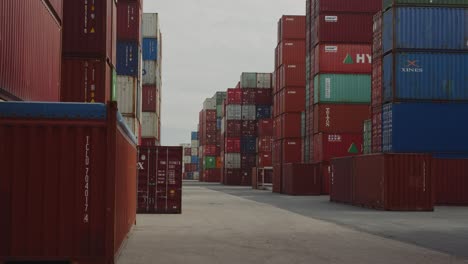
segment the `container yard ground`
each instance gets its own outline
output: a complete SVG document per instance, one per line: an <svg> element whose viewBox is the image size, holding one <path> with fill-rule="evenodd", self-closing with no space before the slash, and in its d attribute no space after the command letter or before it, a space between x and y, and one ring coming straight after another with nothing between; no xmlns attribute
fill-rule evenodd
<svg viewBox="0 0 468 264"><path fill-rule="evenodd" d="M184 182L183 215L138 215L137 223L118 262L120 264L135 263L224 263L365 263L468 263L468 208L456 208L438 207L434 213L402 213L380 212L327 202L327 197L293 197L280 195L265 191L257 191L244 187L232 187L194 182Z"/></svg>

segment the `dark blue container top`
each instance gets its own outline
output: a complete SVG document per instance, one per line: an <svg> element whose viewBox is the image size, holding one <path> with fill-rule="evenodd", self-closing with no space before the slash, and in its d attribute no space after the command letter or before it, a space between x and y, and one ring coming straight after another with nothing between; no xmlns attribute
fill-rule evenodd
<svg viewBox="0 0 468 264"><path fill-rule="evenodd" d="M117 56L116 71L118 75L131 76L138 76L139 70L138 72L139 66L139 49L138 42L124 41L117 41Z"/></svg>
<svg viewBox="0 0 468 264"><path fill-rule="evenodd" d="M158 43L156 38L143 38L143 42L142 51L143 60L151 60L156 61L157 59L157 57Z"/></svg>
<svg viewBox="0 0 468 264"><path fill-rule="evenodd" d="M256 119L266 119L271 118L271 106L267 105L257 105L256 112Z"/></svg>
<svg viewBox="0 0 468 264"><path fill-rule="evenodd" d="M198 140L198 132L191 132L191 140Z"/></svg>

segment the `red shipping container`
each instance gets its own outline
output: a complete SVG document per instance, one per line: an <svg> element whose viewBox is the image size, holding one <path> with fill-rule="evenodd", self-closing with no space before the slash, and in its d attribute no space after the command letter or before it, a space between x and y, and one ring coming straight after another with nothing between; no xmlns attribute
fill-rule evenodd
<svg viewBox="0 0 468 264"><path fill-rule="evenodd" d="M210 169L208 170L204 170L204 173L203 182L208 182L219 183L221 179L221 170L219 169Z"/></svg>
<svg viewBox="0 0 468 264"><path fill-rule="evenodd" d="M315 162L329 161L333 158L352 156L362 154L362 147L363 143L362 134L331 134L321 133L314 135L313 158Z"/></svg>
<svg viewBox="0 0 468 264"><path fill-rule="evenodd" d="M280 43L280 47L279 54L280 65L287 64L285 65L304 64L305 62L305 40L287 40Z"/></svg>
<svg viewBox="0 0 468 264"><path fill-rule="evenodd" d="M330 12L336 12L359 13L369 13L373 14L382 9L382 2L374 0L361 0L357 2L356 1L342 0L311 0L312 16L315 17L321 13Z"/></svg>
<svg viewBox="0 0 468 264"><path fill-rule="evenodd" d="M272 167L272 153L270 152L262 152L258 153L258 161L257 165L259 168Z"/></svg>
<svg viewBox="0 0 468 264"><path fill-rule="evenodd" d="M227 104L241 104L242 102L242 91L243 90L235 88L237 89L229 88L231 89L227 89Z"/></svg>
<svg viewBox="0 0 468 264"><path fill-rule="evenodd" d="M244 136L256 136L257 134L257 125L258 127L257 121L249 120L243 120L245 121L240 121L242 122L241 135Z"/></svg>
<svg viewBox="0 0 468 264"><path fill-rule="evenodd" d="M273 183L272 192L277 193L282 193L282 182L281 184L282 178L282 164L274 164L273 167Z"/></svg>
<svg viewBox="0 0 468 264"><path fill-rule="evenodd" d="M273 101L272 100L272 89L255 89L256 92L254 104L257 105L272 105Z"/></svg>
<svg viewBox="0 0 468 264"><path fill-rule="evenodd" d="M261 137L258 137L257 142L258 140L258 147L257 145L258 151L259 152L270 152L271 154L272 149L272 145L274 141L272 136L265 136Z"/></svg>
<svg viewBox="0 0 468 264"><path fill-rule="evenodd" d="M226 125L225 136L228 137L241 137L242 127L242 121L238 120L226 120Z"/></svg>
<svg viewBox="0 0 468 264"><path fill-rule="evenodd" d="M184 156L191 156L191 148L184 148Z"/></svg>
<svg viewBox="0 0 468 264"><path fill-rule="evenodd" d="M434 202L433 193L433 177L431 169L431 164L432 160L430 155L410 154L378 154L374 155L367 155L354 157L353 167L348 169L354 170L353 189L353 204L366 207L384 210L401 211L433 211Z"/></svg>
<svg viewBox="0 0 468 264"><path fill-rule="evenodd" d="M282 180L282 193L290 195L321 195L321 178L313 173L314 169L317 165L316 164L288 163L283 165Z"/></svg>
<svg viewBox="0 0 468 264"><path fill-rule="evenodd" d="M240 138L226 138L225 148L225 152L228 153L240 153L241 149L240 142Z"/></svg>
<svg viewBox="0 0 468 264"><path fill-rule="evenodd" d="M63 20L63 0L47 0L48 3L57 20L58 20L59 24L61 24Z"/></svg>
<svg viewBox="0 0 468 264"><path fill-rule="evenodd" d="M282 158L283 163L300 163L301 161L301 153L302 145L301 138L288 138L281 140Z"/></svg>
<svg viewBox="0 0 468 264"><path fill-rule="evenodd" d="M272 160L273 164L281 164L282 162L282 158L281 153L282 155L281 146L281 140L278 140L274 142L272 146Z"/></svg>
<svg viewBox="0 0 468 264"><path fill-rule="evenodd" d="M64 102L88 102L92 103L97 102L104 103L110 100L111 90L111 86L112 68L105 60L95 59L63 58L62 63L62 78L61 101Z"/></svg>
<svg viewBox="0 0 468 264"><path fill-rule="evenodd" d="M258 121L258 136L262 137L263 136L273 136L273 119L263 119Z"/></svg>
<svg viewBox="0 0 468 264"><path fill-rule="evenodd" d="M257 161L256 154L249 154L241 153L241 168L244 169L249 169L256 166ZM249 174L250 176L250 173Z"/></svg>
<svg viewBox="0 0 468 264"><path fill-rule="evenodd" d="M203 110L204 116L204 121L207 122L216 122L217 120L216 114L216 110Z"/></svg>
<svg viewBox="0 0 468 264"><path fill-rule="evenodd" d="M250 168L241 169L241 186L252 186L252 175L251 177L252 169L254 167L248 167Z"/></svg>
<svg viewBox="0 0 468 264"><path fill-rule="evenodd" d="M468 159L444 159L438 158L433 160L433 171L435 188L435 205L447 205L468 206Z"/></svg>
<svg viewBox="0 0 468 264"><path fill-rule="evenodd" d="M345 157L341 158L336 158L331 161L331 170L330 197L330 201L335 202L351 204L353 203L353 182L354 178L353 161L354 163L353 157Z"/></svg>
<svg viewBox="0 0 468 264"><path fill-rule="evenodd" d="M49 12L43 1L31 0L2 0L0 10L0 37L1 41L0 50L0 99L6 100L45 101L60 101L61 35L61 29Z"/></svg>
<svg viewBox="0 0 468 264"><path fill-rule="evenodd" d="M115 103L108 106L100 105L88 106L94 109L92 116L77 109L83 109L83 106L49 105L45 106L39 111L29 103L17 106L20 110L14 118L2 114L0 121L0 136L2 143L0 150L0 164L2 171L0 178L0 210L3 214L0 218L0 263L21 261L50 263L57 260L76 263L114 263L121 247L136 219L136 188L137 156L136 143L132 135L117 121L117 107ZM62 110L67 110L68 117Z"/></svg>
<svg viewBox="0 0 468 264"><path fill-rule="evenodd" d="M283 64L280 68L280 75L281 73L279 88L283 89L287 87L291 88L292 87L298 87L304 89L306 84L305 68L305 64Z"/></svg>
<svg viewBox="0 0 468 264"><path fill-rule="evenodd" d="M378 57L373 59L372 68L372 82L371 99L371 103L372 107L377 107L382 106L383 101L382 97L383 89L383 85L382 72L383 74L382 64L383 60L382 57Z"/></svg>
<svg viewBox="0 0 468 264"><path fill-rule="evenodd" d="M306 16L295 16L283 15L278 22L278 44L282 41L298 39L301 40L305 39L306 25Z"/></svg>
<svg viewBox="0 0 468 264"><path fill-rule="evenodd" d="M315 45L319 42L346 43L362 43L371 44L373 35L372 31L373 19L373 14L353 13L330 13L325 15L323 14L316 17L314 22L315 24L312 34L312 38L314 41L313 45Z"/></svg>
<svg viewBox="0 0 468 264"><path fill-rule="evenodd" d="M138 213L181 213L182 181L182 147L171 147L162 146L158 147L139 147L139 160L138 165L139 169L138 178Z"/></svg>
<svg viewBox="0 0 468 264"><path fill-rule="evenodd" d="M217 132L217 124L218 123L214 122L209 121L211 122L207 122L203 124L203 128L205 132Z"/></svg>
<svg viewBox="0 0 468 264"><path fill-rule="evenodd" d="M372 70L371 66L372 60L372 49L371 45L361 44L320 44L315 47L314 52L315 53L314 57L315 65L313 68L313 74L324 73L331 73L335 74L340 73L357 73L370 74Z"/></svg>
<svg viewBox="0 0 468 264"><path fill-rule="evenodd" d="M203 144L201 145L216 145L218 142L218 133L216 132L207 132L202 139Z"/></svg>
<svg viewBox="0 0 468 264"><path fill-rule="evenodd" d="M140 145L143 146L155 146L159 145L157 143L157 139L155 138L141 138L141 142Z"/></svg>
<svg viewBox="0 0 468 264"><path fill-rule="evenodd" d="M368 119L370 119L370 109L368 105L348 104L316 104L313 111L314 117L313 119L314 123L313 130L314 128L314 134L319 133L361 133L363 130L363 122Z"/></svg>
<svg viewBox="0 0 468 264"><path fill-rule="evenodd" d="M145 112L156 112L157 102L157 91L156 86L152 86L144 85L142 88L142 111Z"/></svg>
<svg viewBox="0 0 468 264"><path fill-rule="evenodd" d="M288 87L281 90L280 113L286 113L297 112L299 113L305 110L305 89L304 87L300 88L292 88Z"/></svg>
<svg viewBox="0 0 468 264"><path fill-rule="evenodd" d="M382 132L382 107L374 107L376 108L372 108L372 153L377 153L382 152L382 145L383 141Z"/></svg>
<svg viewBox="0 0 468 264"><path fill-rule="evenodd" d="M378 58L382 55L383 51L382 36L382 12L378 12L374 15L373 20L374 24L373 25L373 46L372 50L373 54L372 53L373 58Z"/></svg>
<svg viewBox="0 0 468 264"><path fill-rule="evenodd" d="M280 138L301 138L301 113L285 113L280 116L281 120L281 134Z"/></svg>
<svg viewBox="0 0 468 264"><path fill-rule="evenodd" d="M119 1L117 4L117 39L122 40L141 41L141 20L142 12L141 7L139 2L125 1Z"/></svg>
<svg viewBox="0 0 468 264"><path fill-rule="evenodd" d="M241 180L241 170L239 169L227 169L224 171L223 182L225 185L229 185L240 186L242 181Z"/></svg>
<svg viewBox="0 0 468 264"><path fill-rule="evenodd" d="M204 145L203 148L203 152L204 156L217 156L218 152L217 150L217 146L215 145Z"/></svg>
<svg viewBox="0 0 468 264"><path fill-rule="evenodd" d="M321 177L322 181L322 195L328 195L330 194L331 176L331 167L329 162L325 161L325 162L318 163L318 167L317 165L316 170L314 173L315 173Z"/></svg>
<svg viewBox="0 0 468 264"><path fill-rule="evenodd" d="M109 59L112 64L115 65L116 19L117 12L116 7L116 3L114 0L88 1L71 1L65 0L63 7L63 54L67 56L96 57L95 58Z"/></svg>
<svg viewBox="0 0 468 264"><path fill-rule="evenodd" d="M251 88L247 88L249 89L241 89L242 93L242 104L245 105L251 105L256 103L256 97L257 89Z"/></svg>

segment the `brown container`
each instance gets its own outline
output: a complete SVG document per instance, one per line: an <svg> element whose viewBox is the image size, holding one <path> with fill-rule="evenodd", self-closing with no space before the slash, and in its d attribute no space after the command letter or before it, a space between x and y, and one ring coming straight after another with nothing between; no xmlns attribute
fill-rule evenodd
<svg viewBox="0 0 468 264"><path fill-rule="evenodd" d="M280 65L284 64L288 65L303 64L305 63L305 40L285 40L280 43L279 56L279 61Z"/></svg>
<svg viewBox="0 0 468 264"><path fill-rule="evenodd" d="M313 173L314 169L317 165L313 164L288 163L283 165L282 182L282 193L290 195L321 195L321 178L317 175Z"/></svg>
<svg viewBox="0 0 468 264"><path fill-rule="evenodd" d="M241 184L241 170L239 169L225 169L223 175L223 184L227 185L240 186Z"/></svg>
<svg viewBox="0 0 468 264"><path fill-rule="evenodd" d="M281 184L282 178L282 164L274 164L273 167L273 186L272 191L275 193L282 193L282 182Z"/></svg>
<svg viewBox="0 0 468 264"><path fill-rule="evenodd" d="M354 174L353 163L354 161L352 157L345 157L343 158L336 158L331 161L331 167L330 190L330 201L351 204L353 203L353 186Z"/></svg>
<svg viewBox="0 0 468 264"><path fill-rule="evenodd" d="M117 120L117 106L113 104L107 107L101 104L89 105L28 104L21 105L14 118L4 115L0 120L0 136L2 143L0 150L0 166L4 169L0 176L0 210L5 217L0 217L0 263L11 261L41 261L46 264L56 260L77 263L114 263L119 250L135 222L136 202L136 142L125 126Z"/></svg>
<svg viewBox="0 0 468 264"><path fill-rule="evenodd" d="M433 171L435 187L435 201L436 205L445 205L468 206L468 159L433 159Z"/></svg>
<svg viewBox="0 0 468 264"><path fill-rule="evenodd" d="M370 110L369 105L331 104L316 104L314 107L314 119L313 117L314 124L313 128L314 130L314 134L319 133L361 133L363 130L363 122L370 118Z"/></svg>
<svg viewBox="0 0 468 264"><path fill-rule="evenodd" d="M282 89L288 87L295 87L304 88L306 84L305 68L305 64L283 64L279 69L281 75L280 80L279 89Z"/></svg>
<svg viewBox="0 0 468 264"><path fill-rule="evenodd" d="M180 214L182 209L181 199L182 193L182 163L183 147L171 147L161 146L159 147L139 147L138 154L138 187L137 192L138 202L137 213L175 213Z"/></svg>
<svg viewBox="0 0 468 264"><path fill-rule="evenodd" d="M130 40L140 42L141 40L141 29L142 25L141 21L142 13L141 6L139 2L127 1L118 1L117 6L117 39L122 40Z"/></svg>
<svg viewBox="0 0 468 264"><path fill-rule="evenodd" d="M63 1L65 0L47 0L48 3L51 10L59 23L61 24L63 19Z"/></svg>
<svg viewBox="0 0 468 264"><path fill-rule="evenodd" d="M315 45L320 42L345 43L360 43L371 44L373 37L372 27L373 25L373 14L369 13L328 13L317 16L314 20L315 25L313 29L312 36Z"/></svg>
<svg viewBox="0 0 468 264"><path fill-rule="evenodd" d="M145 112L156 112L157 106L157 90L156 86L146 85L145 84L142 88L142 111Z"/></svg>
<svg viewBox="0 0 468 264"><path fill-rule="evenodd" d="M305 95L306 95L304 87L300 88L296 87L294 88L290 88L289 87L282 89L280 92L280 107L279 112L282 113L292 113L290 112L301 113L305 108Z"/></svg>
<svg viewBox="0 0 468 264"><path fill-rule="evenodd" d="M45 101L60 101L61 40L61 28L49 11L44 1L30 0L1 0L0 6L0 99L6 100Z"/></svg>
<svg viewBox="0 0 468 264"><path fill-rule="evenodd" d="M203 181L204 182L214 182L219 183L221 179L221 170L219 169L210 169L208 170L204 170Z"/></svg>
<svg viewBox="0 0 468 264"><path fill-rule="evenodd" d="M296 39L302 40L305 39L306 25L306 16L295 16L283 15L278 22L278 43L282 41Z"/></svg>

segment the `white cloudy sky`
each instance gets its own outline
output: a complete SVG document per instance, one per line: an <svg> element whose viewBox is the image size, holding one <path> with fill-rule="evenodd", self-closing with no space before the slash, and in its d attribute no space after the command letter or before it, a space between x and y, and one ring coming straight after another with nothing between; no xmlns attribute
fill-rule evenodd
<svg viewBox="0 0 468 264"><path fill-rule="evenodd" d="M162 124L162 145L176 145L190 142L190 132L196 129L198 122L198 114L206 97L210 97L217 91L224 91L228 88L232 88L239 80L240 72L272 72L274 65L274 50L277 38L277 22L281 15L305 15L305 0L144 0L144 12L152 13L157 12L160 17L161 31L163 35L163 59Z"/></svg>

